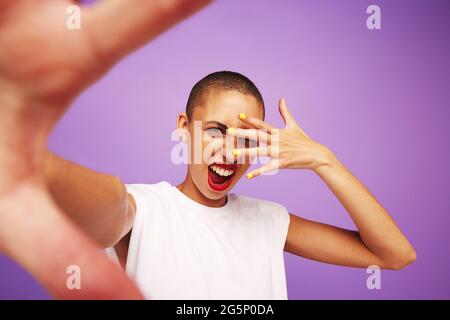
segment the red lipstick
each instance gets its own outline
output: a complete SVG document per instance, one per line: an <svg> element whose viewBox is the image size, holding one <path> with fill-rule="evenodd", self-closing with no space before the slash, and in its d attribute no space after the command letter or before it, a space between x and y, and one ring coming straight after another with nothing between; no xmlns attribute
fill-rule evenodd
<svg viewBox="0 0 450 320"><path fill-rule="evenodd" d="M210 188L214 191L220 192L226 190L231 184L233 180L235 173L239 166L236 164L214 163L208 166L208 184ZM232 172L230 175L230 170Z"/></svg>

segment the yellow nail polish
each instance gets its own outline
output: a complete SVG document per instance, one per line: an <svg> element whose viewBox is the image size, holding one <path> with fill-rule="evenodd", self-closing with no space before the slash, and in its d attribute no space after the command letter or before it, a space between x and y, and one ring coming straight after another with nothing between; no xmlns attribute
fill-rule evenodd
<svg viewBox="0 0 450 320"><path fill-rule="evenodd" d="M233 155L236 156L240 156L241 152L240 150L234 149L232 152Z"/></svg>
<svg viewBox="0 0 450 320"><path fill-rule="evenodd" d="M244 113L240 113L239 116L240 119L243 120L247 118L246 114Z"/></svg>
<svg viewBox="0 0 450 320"><path fill-rule="evenodd" d="M229 128L227 129L228 133L233 134L237 131L236 130L235 128Z"/></svg>
<svg viewBox="0 0 450 320"><path fill-rule="evenodd" d="M254 177L255 176L251 173L249 173L245 176L249 179L250 179Z"/></svg>

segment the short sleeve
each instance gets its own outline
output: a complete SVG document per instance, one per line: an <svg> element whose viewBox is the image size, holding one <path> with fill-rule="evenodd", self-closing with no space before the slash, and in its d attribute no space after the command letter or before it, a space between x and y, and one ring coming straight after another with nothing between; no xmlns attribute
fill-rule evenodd
<svg viewBox="0 0 450 320"><path fill-rule="evenodd" d="M145 193L145 185L135 184L126 184L125 186L128 194L132 195L136 205L136 213L131 231L132 237L130 240L130 243L128 252L130 253L130 247L136 248L136 246L131 244L136 242L137 234L141 232L144 216L148 214L150 210L149 205L147 202ZM103 249L105 253L109 259L118 264L119 264L119 259L116 251L114 246ZM129 258L130 254L128 254L127 261L127 267L129 263Z"/></svg>
<svg viewBox="0 0 450 320"><path fill-rule="evenodd" d="M148 193L146 196L146 193L142 185L136 184L128 184L126 185L125 185L127 192L132 195L134 200L136 204L136 218L142 214L144 210L145 211L147 212L149 210L147 202Z"/></svg>
<svg viewBox="0 0 450 320"><path fill-rule="evenodd" d="M137 265L137 260L139 256L139 252L141 245L141 240L152 213L152 206L155 202L155 196L146 185L134 184L125 185L127 192L132 195L136 204L136 210L134 222L131 231L130 243L129 243L126 267L127 273L133 273Z"/></svg>
<svg viewBox="0 0 450 320"><path fill-rule="evenodd" d="M278 208L274 218L276 225L276 227L279 233L280 245L284 248L287 238L288 231L290 222L290 216L288 210L283 206L278 204Z"/></svg>
<svg viewBox="0 0 450 320"><path fill-rule="evenodd" d="M278 203L267 201L261 200L262 210L269 218L270 223L269 223L271 231L275 237L276 245L283 250L286 242L290 220L290 216L287 209L282 205Z"/></svg>

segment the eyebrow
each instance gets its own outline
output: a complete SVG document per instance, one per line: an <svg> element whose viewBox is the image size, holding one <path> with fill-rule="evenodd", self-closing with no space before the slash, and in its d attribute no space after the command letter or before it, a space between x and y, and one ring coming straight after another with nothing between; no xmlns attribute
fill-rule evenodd
<svg viewBox="0 0 450 320"><path fill-rule="evenodd" d="M221 128L225 130L229 129L227 128L229 127L224 124L220 122L216 121L207 121L206 124L207 125L211 124Z"/></svg>

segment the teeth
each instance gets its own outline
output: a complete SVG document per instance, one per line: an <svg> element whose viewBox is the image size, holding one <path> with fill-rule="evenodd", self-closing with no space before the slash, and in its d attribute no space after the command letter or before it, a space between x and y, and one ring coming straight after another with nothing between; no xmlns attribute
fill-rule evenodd
<svg viewBox="0 0 450 320"><path fill-rule="evenodd" d="M229 176L233 174L235 172L232 170L228 170L214 165L210 167L212 168L211 169L219 175L222 176Z"/></svg>

